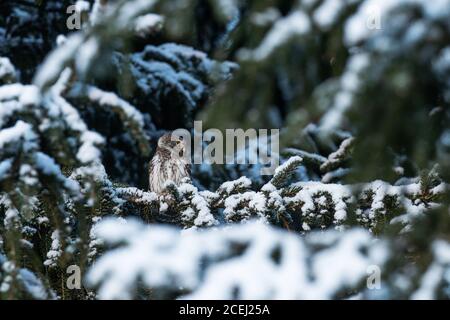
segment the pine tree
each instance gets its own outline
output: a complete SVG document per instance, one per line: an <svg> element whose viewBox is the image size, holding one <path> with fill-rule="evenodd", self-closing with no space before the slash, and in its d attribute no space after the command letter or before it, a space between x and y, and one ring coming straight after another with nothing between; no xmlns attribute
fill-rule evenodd
<svg viewBox="0 0 450 320"><path fill-rule="evenodd" d="M450 242L449 192L450 152L449 69L450 1L435 2L404 0L383 5L375 0L251 1L230 0L180 1L134 0L56 1L11 0L0 5L0 52L0 299L186 298L303 299L449 298ZM169 183L163 196L148 191L147 170L159 136L178 127L193 131L193 121L200 118L207 128L280 128L280 165L271 177L261 176L259 165L194 165L192 177L179 185ZM68 266L79 266L84 281L81 290L67 288ZM381 270L382 290L372 290L366 285L367 270ZM81 30L68 30L66 8L74 3Z"/></svg>

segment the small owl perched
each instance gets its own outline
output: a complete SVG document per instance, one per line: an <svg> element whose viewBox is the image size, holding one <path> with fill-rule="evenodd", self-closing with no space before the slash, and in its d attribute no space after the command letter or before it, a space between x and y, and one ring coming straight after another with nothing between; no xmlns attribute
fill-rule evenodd
<svg viewBox="0 0 450 320"><path fill-rule="evenodd" d="M186 144L184 139L169 132L159 138L156 152L151 161L149 167L149 190L158 194L162 194L165 186L168 181L172 181L178 186L185 177L190 178L190 163L186 156Z"/></svg>

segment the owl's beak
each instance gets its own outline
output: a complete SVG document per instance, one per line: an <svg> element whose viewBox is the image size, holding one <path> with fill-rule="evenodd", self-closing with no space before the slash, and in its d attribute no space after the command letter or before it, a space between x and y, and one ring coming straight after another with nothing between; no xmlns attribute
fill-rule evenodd
<svg viewBox="0 0 450 320"><path fill-rule="evenodd" d="M180 142L176 141L171 141L170 143L170 147L173 148L175 148L178 144Z"/></svg>

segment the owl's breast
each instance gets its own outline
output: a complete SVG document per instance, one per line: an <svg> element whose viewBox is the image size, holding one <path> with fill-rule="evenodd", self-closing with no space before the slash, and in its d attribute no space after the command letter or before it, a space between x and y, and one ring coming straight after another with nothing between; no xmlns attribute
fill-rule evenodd
<svg viewBox="0 0 450 320"><path fill-rule="evenodd" d="M189 165L184 159L178 158L172 158L162 157L156 153L150 164L149 173L149 187L151 191L158 193L162 193L164 189L165 184L170 181L174 182L177 186L180 184L183 178L190 177Z"/></svg>

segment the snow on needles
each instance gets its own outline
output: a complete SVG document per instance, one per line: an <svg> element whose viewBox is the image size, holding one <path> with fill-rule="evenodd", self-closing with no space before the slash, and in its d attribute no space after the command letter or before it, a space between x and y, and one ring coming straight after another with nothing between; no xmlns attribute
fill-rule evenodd
<svg viewBox="0 0 450 320"><path fill-rule="evenodd" d="M435 293L439 286L443 285L444 279L447 279L447 284L449 281L448 276L450 269L450 245L447 241L441 240L435 240L432 245L432 251L434 258L434 262L429 266L422 279L419 288L412 294L412 299L419 300L424 300L439 299Z"/></svg>
<svg viewBox="0 0 450 320"><path fill-rule="evenodd" d="M135 31L138 35L143 37L156 31L160 30L162 27L164 22L164 18L162 16L155 14L148 14L141 16L136 19L135 27Z"/></svg>
<svg viewBox="0 0 450 320"><path fill-rule="evenodd" d="M370 0L362 2L357 11L347 22L345 26L345 32L344 39L347 45L351 46L361 41L363 41L380 31L383 31L383 26L389 17L389 13L395 9L404 6L413 5L422 10L426 18L434 20L446 17L450 11L450 0L429 1L415 0ZM373 26L369 25L374 22Z"/></svg>
<svg viewBox="0 0 450 320"><path fill-rule="evenodd" d="M6 80L9 79L14 79L16 76L16 71L10 60L8 58L0 57L0 81L4 79Z"/></svg>
<svg viewBox="0 0 450 320"><path fill-rule="evenodd" d="M139 126L143 127L144 125L143 115L133 106L126 101L117 96L116 94L111 92L107 92L93 86L87 86L87 93L90 99L97 102L101 105L105 105L118 108L127 115L128 118L133 119Z"/></svg>
<svg viewBox="0 0 450 320"><path fill-rule="evenodd" d="M257 223L251 223L225 228L180 233L178 229L162 226L147 226L135 220L120 221L108 218L97 226L97 235L107 244L112 245L123 243L124 245L112 250L99 259L90 270L87 276L88 284L100 287L98 292L101 299L131 299L136 293L138 280L141 279L144 287L163 290L169 286L187 292L181 299L332 299L341 289L355 287L366 275L367 267L374 264L382 265L387 257L383 242L374 243L369 233L358 229L349 231L345 234L338 234L334 231L330 231L319 237L301 239L294 235ZM327 242L329 237L333 238L332 246ZM318 244L322 244L322 250L316 251ZM210 261L206 266L200 261ZM368 249L363 253L362 248Z"/></svg>
<svg viewBox="0 0 450 320"><path fill-rule="evenodd" d="M306 33L310 30L310 21L308 16L303 11L295 11L288 16L277 21L262 41L258 47L250 51L244 51L240 52L241 58L245 59L264 60L275 50L281 45L294 36L302 35Z"/></svg>
<svg viewBox="0 0 450 320"><path fill-rule="evenodd" d="M0 132L0 149L3 149L7 144L14 143L18 143L22 140L25 143L24 150L29 150L32 146L28 144L34 144L37 137L33 131L31 125L19 119L14 126L6 129L2 129Z"/></svg>

